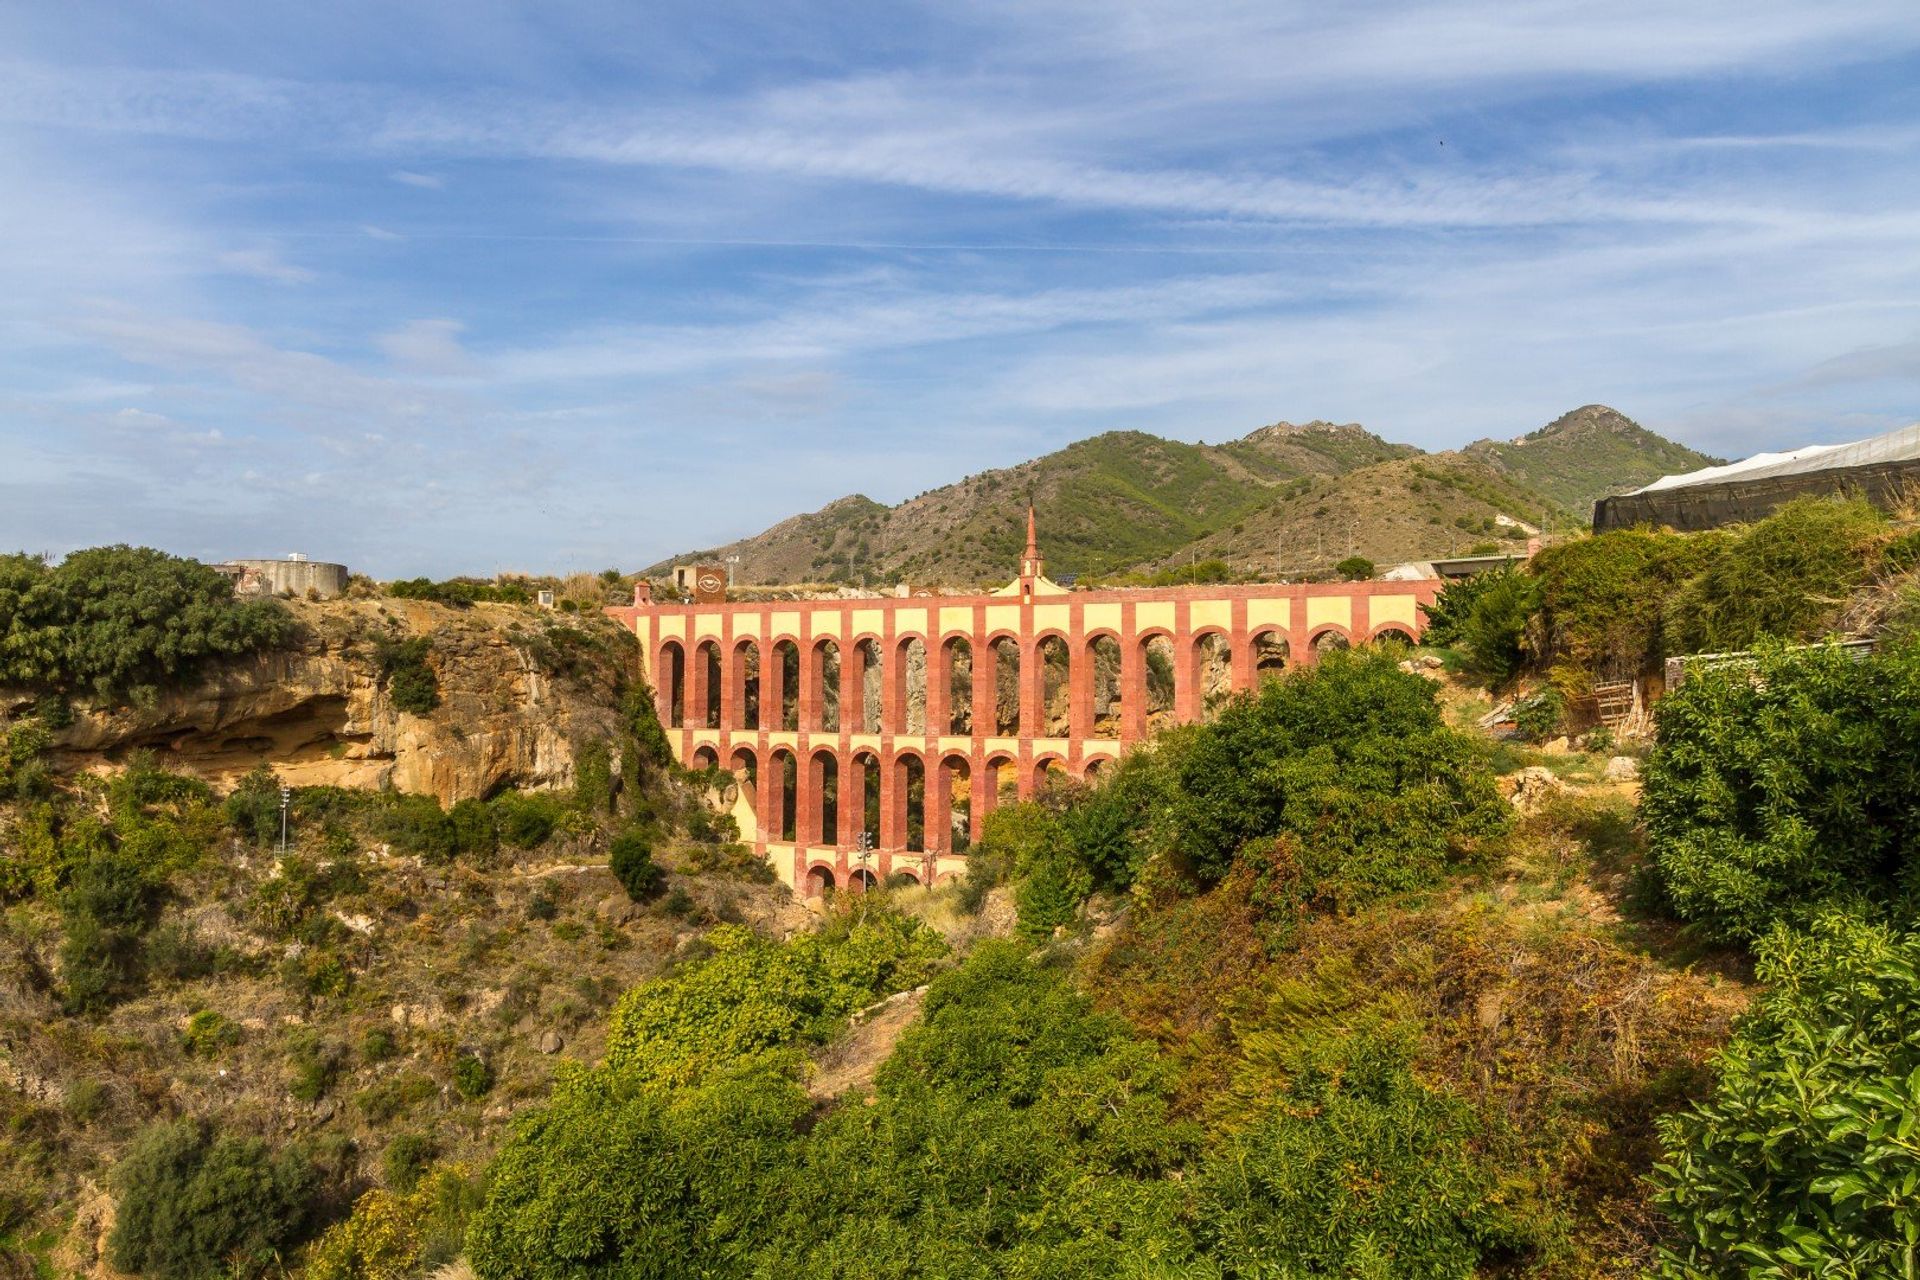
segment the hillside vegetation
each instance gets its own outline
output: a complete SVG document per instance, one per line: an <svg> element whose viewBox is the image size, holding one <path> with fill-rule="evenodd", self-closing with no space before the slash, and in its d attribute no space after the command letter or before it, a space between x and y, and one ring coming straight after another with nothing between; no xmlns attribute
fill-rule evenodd
<svg viewBox="0 0 1920 1280"><path fill-rule="evenodd" d="M1043 544L1052 571L1109 576L1218 556L1243 573L1324 572L1353 552L1382 563L1462 552L1503 534L1494 516L1570 528L1585 523L1594 497L1713 461L1643 429L1610 409L1589 405L1513 443L1483 441L1463 451L1426 456L1413 446L1389 443L1355 424L1276 424L1218 445L1181 443L1135 431L1106 433L1014 467L982 473L889 507L862 496L845 498L727 546L679 554L644 571L658 577L674 564L738 556L742 583L918 581L957 585L998 584L1010 574L1024 545L1024 508L1030 496L1041 511Z"/></svg>

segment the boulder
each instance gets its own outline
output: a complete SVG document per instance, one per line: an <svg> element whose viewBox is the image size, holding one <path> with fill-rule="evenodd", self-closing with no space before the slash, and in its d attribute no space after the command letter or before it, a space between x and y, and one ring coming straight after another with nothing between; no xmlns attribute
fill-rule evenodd
<svg viewBox="0 0 1920 1280"><path fill-rule="evenodd" d="M1532 814L1552 799L1568 790L1567 784L1543 766L1529 766L1512 775L1510 800L1514 807L1523 814Z"/></svg>
<svg viewBox="0 0 1920 1280"><path fill-rule="evenodd" d="M1629 756L1615 756L1609 759L1603 775L1606 782L1617 783L1638 781L1640 777L1640 768L1637 760Z"/></svg>

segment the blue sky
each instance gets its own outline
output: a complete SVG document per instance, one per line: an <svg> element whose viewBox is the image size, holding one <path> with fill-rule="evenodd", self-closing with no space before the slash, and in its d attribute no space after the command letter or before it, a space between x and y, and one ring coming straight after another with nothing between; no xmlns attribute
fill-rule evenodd
<svg viewBox="0 0 1920 1280"><path fill-rule="evenodd" d="M1218 441L1279 419L1351 421L1430 449L1527 431L1582 403L1606 402L1660 431L1720 455L1867 435L1920 417L1920 10L1912 1L1267 3L661 4L62 3L0 6L0 546L52 551L123 540L209 557L306 551L384 576L637 567L673 551L717 543L856 490L887 502L1114 427Z"/></svg>

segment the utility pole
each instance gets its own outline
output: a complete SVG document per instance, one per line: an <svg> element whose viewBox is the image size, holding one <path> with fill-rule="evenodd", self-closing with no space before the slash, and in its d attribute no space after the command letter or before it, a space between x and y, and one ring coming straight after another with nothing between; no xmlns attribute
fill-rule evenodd
<svg viewBox="0 0 1920 1280"><path fill-rule="evenodd" d="M283 855L286 851L288 839L288 816L291 793L290 787L283 785L279 790L281 824L280 851Z"/></svg>

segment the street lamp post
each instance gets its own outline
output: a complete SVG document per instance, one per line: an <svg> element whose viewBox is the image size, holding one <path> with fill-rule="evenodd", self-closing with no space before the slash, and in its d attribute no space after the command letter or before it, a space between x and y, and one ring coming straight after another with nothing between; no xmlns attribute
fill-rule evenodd
<svg viewBox="0 0 1920 1280"><path fill-rule="evenodd" d="M291 793L291 789L283 784L279 790L281 825L280 852L284 854L287 848L288 832L288 816Z"/></svg>

